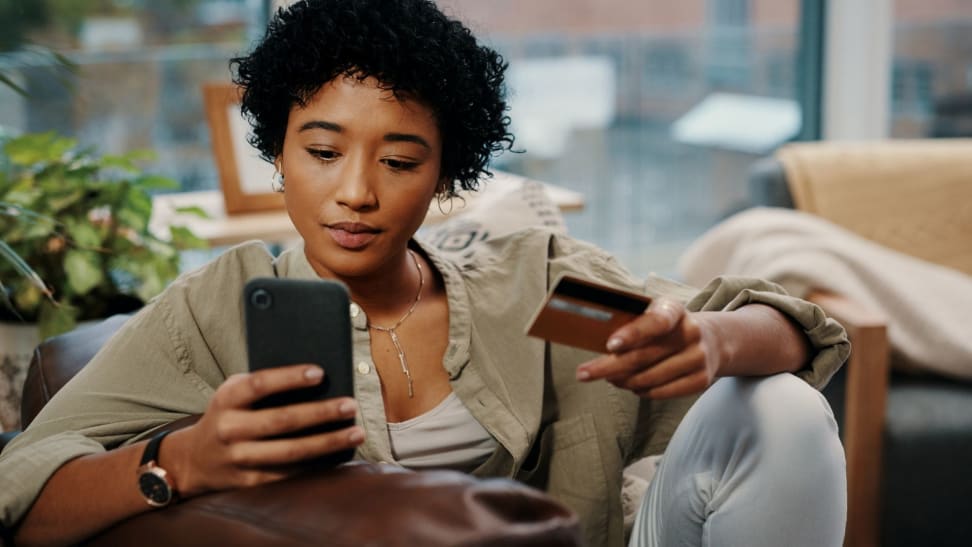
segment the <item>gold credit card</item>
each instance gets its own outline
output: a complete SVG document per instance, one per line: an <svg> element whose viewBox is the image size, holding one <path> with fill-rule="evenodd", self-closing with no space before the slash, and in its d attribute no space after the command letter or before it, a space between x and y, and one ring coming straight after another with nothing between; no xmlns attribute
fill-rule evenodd
<svg viewBox="0 0 972 547"><path fill-rule="evenodd" d="M557 343L601 353L607 353L606 344L609 336L620 327L643 313L651 302L650 297L640 294L623 290L596 282L565 274L558 279L529 324L526 334Z"/></svg>

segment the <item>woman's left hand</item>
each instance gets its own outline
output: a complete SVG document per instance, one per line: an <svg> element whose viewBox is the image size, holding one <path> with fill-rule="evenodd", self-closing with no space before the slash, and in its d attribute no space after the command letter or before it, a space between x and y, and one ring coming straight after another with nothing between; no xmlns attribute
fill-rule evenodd
<svg viewBox="0 0 972 547"><path fill-rule="evenodd" d="M608 354L582 364L577 368L577 379L583 381L605 379L617 387L630 390L642 397L660 399L684 396L704 391L717 377L724 358L711 322L697 318L686 310L683 304L673 300L661 298L653 301L646 312L613 333L607 344Z"/></svg>

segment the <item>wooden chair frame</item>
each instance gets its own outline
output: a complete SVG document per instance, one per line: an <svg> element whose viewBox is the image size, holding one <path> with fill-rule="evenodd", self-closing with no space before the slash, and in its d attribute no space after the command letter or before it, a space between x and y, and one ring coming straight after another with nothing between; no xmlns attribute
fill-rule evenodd
<svg viewBox="0 0 972 547"><path fill-rule="evenodd" d="M815 290L805 298L819 305L832 317L841 323L847 330L853 349L846 364L847 370L844 421L843 425L848 487L848 517L844 545L848 547L877 547L880 541L881 489L883 440L890 369L886 318L845 297Z"/></svg>
<svg viewBox="0 0 972 547"><path fill-rule="evenodd" d="M246 191L242 177L248 175L241 172L241 162L237 155L238 141L244 137L234 133L231 119L232 107L239 104L241 99L241 90L234 84L226 82L209 82L202 85L203 101L210 130L213 153L219 174L220 184L224 198L226 213L230 215L241 213L282 209L285 207L282 193L272 191L269 178L266 182L266 191L261 192Z"/></svg>

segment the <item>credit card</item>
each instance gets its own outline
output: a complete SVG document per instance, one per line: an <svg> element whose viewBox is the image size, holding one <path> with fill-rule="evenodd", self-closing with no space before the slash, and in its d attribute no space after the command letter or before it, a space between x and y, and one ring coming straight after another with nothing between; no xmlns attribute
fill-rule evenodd
<svg viewBox="0 0 972 547"><path fill-rule="evenodd" d="M557 343L606 354L606 344L609 336L620 327L644 313L651 301L650 297L610 286L597 282L565 274L558 278L548 295L529 323L526 334Z"/></svg>

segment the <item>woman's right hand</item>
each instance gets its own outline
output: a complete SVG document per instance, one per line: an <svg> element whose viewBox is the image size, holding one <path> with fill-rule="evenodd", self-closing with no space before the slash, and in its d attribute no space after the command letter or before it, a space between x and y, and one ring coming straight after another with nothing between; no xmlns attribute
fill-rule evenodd
<svg viewBox="0 0 972 547"><path fill-rule="evenodd" d="M319 384L323 378L323 369L313 365L292 365L230 376L216 391L206 411L196 424L170 434L160 447L159 464L171 474L180 497L190 497L207 492L255 485L278 480L296 473L303 468L302 463L312 458L354 448L364 441L364 430L357 425L329 432L298 437L274 437L324 423L353 419L357 410L355 400L346 397L254 410L252 404L270 394Z"/></svg>

